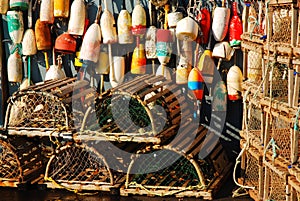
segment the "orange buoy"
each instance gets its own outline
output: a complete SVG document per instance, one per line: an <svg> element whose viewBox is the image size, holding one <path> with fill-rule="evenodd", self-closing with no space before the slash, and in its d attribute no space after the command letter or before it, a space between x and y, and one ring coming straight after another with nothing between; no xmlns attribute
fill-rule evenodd
<svg viewBox="0 0 300 201"><path fill-rule="evenodd" d="M54 0L43 0L41 1L40 10L40 21L44 23L53 24L54 20Z"/></svg>
<svg viewBox="0 0 300 201"><path fill-rule="evenodd" d="M229 69L227 76L227 85L228 95L228 99L233 101L237 100L241 98L242 84L243 79L243 75L239 67L235 65Z"/></svg>
<svg viewBox="0 0 300 201"><path fill-rule="evenodd" d="M132 55L131 72L133 74L145 74L146 72L146 61L144 45L140 43L139 46L135 47L134 51Z"/></svg>
<svg viewBox="0 0 300 201"><path fill-rule="evenodd" d="M68 18L69 16L69 10L70 0L54 0L54 17L63 18Z"/></svg>
<svg viewBox="0 0 300 201"><path fill-rule="evenodd" d="M76 52L76 42L75 38L74 38L68 33L63 33L56 38L55 43L55 50L64 54L71 54Z"/></svg>
<svg viewBox="0 0 300 201"><path fill-rule="evenodd" d="M202 76L200 72L197 68L193 68L190 72L188 78L188 89L192 91L194 94L197 100L202 100L204 92L204 81Z"/></svg>
<svg viewBox="0 0 300 201"><path fill-rule="evenodd" d="M83 35L84 31L85 24L86 12L85 5L83 0L74 0L72 3L71 7L69 24L68 25L68 33L74 35Z"/></svg>

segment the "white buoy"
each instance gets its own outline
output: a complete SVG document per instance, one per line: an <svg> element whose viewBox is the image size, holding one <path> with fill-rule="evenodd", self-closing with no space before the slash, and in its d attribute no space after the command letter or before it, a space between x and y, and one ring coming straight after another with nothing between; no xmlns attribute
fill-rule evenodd
<svg viewBox="0 0 300 201"><path fill-rule="evenodd" d="M239 67L235 65L229 69L227 76L227 85L228 95L228 99L233 101L237 100L241 98L242 84L243 79L243 75Z"/></svg>
<svg viewBox="0 0 300 201"><path fill-rule="evenodd" d="M230 9L225 7L224 3L225 4L224 0L222 2L222 7L216 7L214 11L212 26L212 29L213 35L216 41L223 41L227 34L229 24L230 16Z"/></svg>
<svg viewBox="0 0 300 201"><path fill-rule="evenodd" d="M125 69L125 57L119 56L114 56L113 59L113 65L110 65L110 71L115 73L111 74L113 73L110 73L110 82L112 87L115 87L122 83L124 79ZM115 69L112 69L113 68Z"/></svg>
<svg viewBox="0 0 300 201"><path fill-rule="evenodd" d="M83 35L85 23L86 13L85 5L83 0L74 0L71 6L70 17L69 23L68 26L68 33L72 35Z"/></svg>
<svg viewBox="0 0 300 201"><path fill-rule="evenodd" d="M186 17L177 22L176 31L176 37L180 40L194 41L197 38L198 34L199 27L195 20L194 20L190 17Z"/></svg>
<svg viewBox="0 0 300 201"><path fill-rule="evenodd" d="M22 81L22 60L20 54L19 55L18 50L17 50L9 56L7 63L8 69L7 68L8 80L10 82L16 82L21 83Z"/></svg>
<svg viewBox="0 0 300 201"><path fill-rule="evenodd" d="M118 42L121 44L129 44L133 43L133 36L131 31L132 23L132 19L130 13L126 10L125 1L126 0L123 0L123 8L120 12L117 20L118 34Z"/></svg>
<svg viewBox="0 0 300 201"><path fill-rule="evenodd" d="M54 20L54 0L42 0L40 7L40 21L44 23L53 24Z"/></svg>

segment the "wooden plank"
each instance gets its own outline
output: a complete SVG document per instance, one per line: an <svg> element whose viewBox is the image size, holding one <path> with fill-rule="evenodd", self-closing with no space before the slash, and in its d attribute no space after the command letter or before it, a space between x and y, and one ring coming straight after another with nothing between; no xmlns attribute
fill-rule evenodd
<svg viewBox="0 0 300 201"><path fill-rule="evenodd" d="M141 80L148 79L149 79L155 75L151 75L145 74L146 75L142 75L138 77L136 77L136 78L129 81L112 89L112 92L119 91L126 91L126 88L130 87L136 84L137 82L138 84Z"/></svg>
<svg viewBox="0 0 300 201"><path fill-rule="evenodd" d="M60 97L62 97L78 89L89 85L89 82L85 80L78 80L80 81L76 81L72 83L70 83L58 89L53 91L52 93L54 93L56 95Z"/></svg>
<svg viewBox="0 0 300 201"><path fill-rule="evenodd" d="M163 82L153 86L153 87L146 90L138 94L138 96L140 96L142 98L148 94L157 90L163 87L164 86L168 85L169 84L173 82L170 80L166 80L164 81Z"/></svg>
<svg viewBox="0 0 300 201"><path fill-rule="evenodd" d="M92 88L88 88L90 89L87 89L83 91L82 92L72 96L63 100L64 103L70 103L70 102L85 96L91 93L95 93L95 90Z"/></svg>
<svg viewBox="0 0 300 201"><path fill-rule="evenodd" d="M49 86L47 86L43 88L40 89L40 91L49 91L57 89L55 88L59 88L61 87L69 84L75 82L75 80L78 78L71 78L66 80L65 80L54 84Z"/></svg>
<svg viewBox="0 0 300 201"><path fill-rule="evenodd" d="M36 85L29 89L35 90L33 91L38 91L44 88L49 87L50 87L59 83L64 82L68 82L68 79L70 78L62 78L64 79L55 80L51 80L51 82L45 82L42 84Z"/></svg>

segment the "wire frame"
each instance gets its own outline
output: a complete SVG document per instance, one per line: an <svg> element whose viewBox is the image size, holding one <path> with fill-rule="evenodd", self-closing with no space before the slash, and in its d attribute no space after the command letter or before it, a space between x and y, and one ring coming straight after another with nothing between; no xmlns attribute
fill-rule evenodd
<svg viewBox="0 0 300 201"><path fill-rule="evenodd" d="M8 143L2 140L0 140L0 181L13 181L18 182L22 180L22 171L21 167L20 162L16 153L15 152L13 147Z"/></svg>
<svg viewBox="0 0 300 201"><path fill-rule="evenodd" d="M21 92L16 95L13 95L10 99L6 116L6 126L10 127L29 128L46 128L50 129L62 127L67 128L71 126L72 122L70 116L67 114L70 113L60 99L52 94L40 92L30 91L26 92Z"/></svg>
<svg viewBox="0 0 300 201"><path fill-rule="evenodd" d="M248 60L247 68L248 66L247 73L248 73L247 77L249 82L258 83L260 83L262 79L262 53L257 52L250 50L248 53Z"/></svg>
<svg viewBox="0 0 300 201"><path fill-rule="evenodd" d="M66 184L76 184L80 186L79 189L84 189L84 185L113 185L114 182L112 173L111 172L104 157L90 147L82 146L74 144L72 145L67 145L63 147L55 154L51 157L47 165L46 169L45 178L49 180L54 181L59 184L63 186Z"/></svg>

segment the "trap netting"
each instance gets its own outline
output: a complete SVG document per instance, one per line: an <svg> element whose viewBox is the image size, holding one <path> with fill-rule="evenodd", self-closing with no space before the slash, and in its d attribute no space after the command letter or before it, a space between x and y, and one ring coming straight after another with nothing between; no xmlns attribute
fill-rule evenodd
<svg viewBox="0 0 300 201"><path fill-rule="evenodd" d="M267 168L266 166L266 171L269 171L269 174L267 178L266 176L266 182L270 185L266 186L265 184L265 188L264 191L267 192L267 196L269 196L265 199L269 200L284 201L286 200L286 179L279 176L279 174L270 168Z"/></svg>
<svg viewBox="0 0 300 201"><path fill-rule="evenodd" d="M159 134L162 136L171 136L176 133L177 130L182 118L190 118L192 111L190 113L188 101L184 93L182 93L180 86L175 84L170 80L166 80L163 76L145 75L136 78L115 88L107 91L100 95L96 100L95 109L99 127L102 133L115 134L121 133L125 135L140 136L138 135L156 136Z"/></svg>
<svg viewBox="0 0 300 201"><path fill-rule="evenodd" d="M111 186L114 182L112 173L108 166L106 161L104 157L92 148L86 146L74 144L72 145L67 145L60 148L50 159L46 167L45 180L53 182L55 184L54 187L70 189L77 190L99 190L97 187L89 188L89 186L99 186L100 189L102 185L103 186Z"/></svg>
<svg viewBox="0 0 300 201"><path fill-rule="evenodd" d="M273 62L269 65L272 65L268 68L269 72L269 89L267 93L268 96L273 99L279 101L283 102L287 102L288 100L288 75L288 69L287 65L282 63L277 62ZM273 72L272 70L273 68Z"/></svg>
<svg viewBox="0 0 300 201"><path fill-rule="evenodd" d="M272 31L271 42L284 43L291 43L292 18L293 13L292 10L292 4L288 5L274 6L272 6L268 9L273 12L272 18L273 24L271 25L272 27Z"/></svg>

